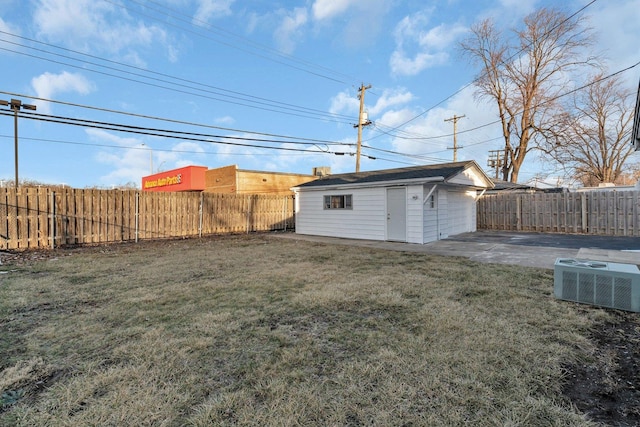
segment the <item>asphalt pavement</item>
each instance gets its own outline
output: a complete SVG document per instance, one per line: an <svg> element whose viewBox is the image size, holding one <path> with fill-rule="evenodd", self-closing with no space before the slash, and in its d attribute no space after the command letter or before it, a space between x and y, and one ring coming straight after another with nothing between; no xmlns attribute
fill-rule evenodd
<svg viewBox="0 0 640 427"><path fill-rule="evenodd" d="M569 258L640 265L640 238L636 237L580 235L553 233L535 233L492 231L483 230L471 233L465 233L424 245L404 243L304 235L293 233L274 233L273 236L329 244L366 247L399 251L429 253L440 255L465 257L473 261L491 263L508 264L553 269L556 258Z"/></svg>

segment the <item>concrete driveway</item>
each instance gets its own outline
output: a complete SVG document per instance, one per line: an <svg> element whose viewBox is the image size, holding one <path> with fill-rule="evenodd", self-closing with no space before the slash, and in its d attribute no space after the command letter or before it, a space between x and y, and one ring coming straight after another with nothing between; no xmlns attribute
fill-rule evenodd
<svg viewBox="0 0 640 427"><path fill-rule="evenodd" d="M480 231L472 233L465 233L442 240L422 245L415 244L301 235L293 233L272 234L277 237L333 244L367 247L400 251L429 253L447 256L460 256L479 262L508 264L553 269L556 258L572 258L632 264L640 265L640 238L540 233L507 232L501 231Z"/></svg>

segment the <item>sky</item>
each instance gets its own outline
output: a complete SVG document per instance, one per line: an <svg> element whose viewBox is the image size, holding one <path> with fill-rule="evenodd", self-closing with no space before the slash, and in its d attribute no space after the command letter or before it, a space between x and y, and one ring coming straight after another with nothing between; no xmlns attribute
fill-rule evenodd
<svg viewBox="0 0 640 427"><path fill-rule="evenodd" d="M488 152L503 148L495 106L474 96L473 81L480 71L462 55L459 44L478 20L492 18L506 31L521 24L523 17L540 7L555 7L570 15L587 5L583 12L596 36L595 50L605 55L607 69L611 74L640 62L640 0L473 0L0 0L0 100L17 99L37 107L37 111L22 110L18 116L19 179L82 188L112 188L129 184L140 186L142 176L188 165L218 167L235 164L241 169L311 174L313 167L330 166L333 173L355 172L359 92L364 86L364 105L370 125L363 127L361 171L448 162L453 161L453 121L447 120L457 115L457 160L474 160L492 176L487 166ZM15 177L14 115L6 106L0 108L0 185L11 185ZM519 182L560 180L558 167L530 154L520 172ZM638 88L640 66L619 74L625 87ZM631 160L640 161L639 152Z"/></svg>

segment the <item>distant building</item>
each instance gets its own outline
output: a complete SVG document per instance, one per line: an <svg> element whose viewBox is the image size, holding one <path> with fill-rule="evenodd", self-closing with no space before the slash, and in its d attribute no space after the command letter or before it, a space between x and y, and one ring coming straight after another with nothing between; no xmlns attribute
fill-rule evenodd
<svg viewBox="0 0 640 427"><path fill-rule="evenodd" d="M314 168L315 175L247 170L239 169L237 164L213 169L201 166L188 166L151 175L142 178L142 191L202 191L211 193L240 194L293 195L291 188L316 179L320 176L329 172L326 168Z"/></svg>
<svg viewBox="0 0 640 427"><path fill-rule="evenodd" d="M189 166L162 172L147 176L142 178L142 191L163 192L201 191L205 190L205 173L208 168L201 166Z"/></svg>
<svg viewBox="0 0 640 427"><path fill-rule="evenodd" d="M616 185L612 183L602 183L596 187L582 187L575 190L577 192L590 192L594 191L599 192L604 192L627 191L640 191L640 181L634 185Z"/></svg>
<svg viewBox="0 0 640 427"><path fill-rule="evenodd" d="M491 178L491 180L494 184L494 188L486 191L484 194L511 193L561 193L567 191L565 188L557 187L541 188L525 184L514 183L498 179Z"/></svg>

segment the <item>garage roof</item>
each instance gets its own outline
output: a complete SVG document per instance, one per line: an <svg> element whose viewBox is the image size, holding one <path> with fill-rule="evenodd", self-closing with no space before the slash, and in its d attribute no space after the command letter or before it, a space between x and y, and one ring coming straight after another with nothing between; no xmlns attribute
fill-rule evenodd
<svg viewBox="0 0 640 427"><path fill-rule="evenodd" d="M492 188L493 184L490 179L473 160L469 161L409 167L352 173L329 175L316 180L305 183L296 188L309 189L316 187L325 187L329 186L379 184L386 182L392 183L399 181L405 182L410 181L419 181L424 180L425 182L438 180L446 182L460 175L468 169L473 168L480 175L486 183L484 188Z"/></svg>

